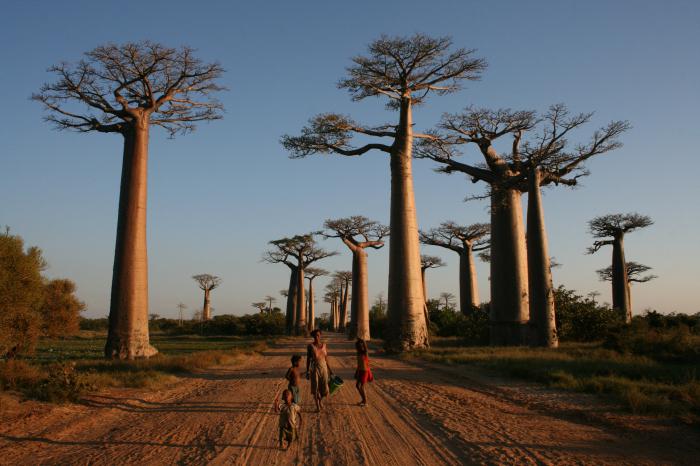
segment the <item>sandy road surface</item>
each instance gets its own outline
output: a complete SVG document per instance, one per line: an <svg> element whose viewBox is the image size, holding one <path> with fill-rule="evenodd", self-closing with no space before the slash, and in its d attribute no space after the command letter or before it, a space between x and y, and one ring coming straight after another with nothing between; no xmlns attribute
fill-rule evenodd
<svg viewBox="0 0 700 466"><path fill-rule="evenodd" d="M304 353L305 341L289 339L234 366L215 368L181 380L175 387L155 392L117 390L87 397L83 404L54 407L43 406L5 420L0 425L0 464L215 464L330 464L423 465L449 464L696 464L700 459L700 433L676 425L630 417L606 420L596 416L594 398L578 398L530 386L497 380L459 370L459 375L446 368L406 362L386 357L372 358L376 380L369 389L370 406L361 409L351 378L354 371L354 353L351 344L337 336L330 336L331 367L348 382L331 400L322 415L314 414L306 380L303 386L303 427L300 441L287 451L276 449L276 415L270 410L292 352Z"/></svg>

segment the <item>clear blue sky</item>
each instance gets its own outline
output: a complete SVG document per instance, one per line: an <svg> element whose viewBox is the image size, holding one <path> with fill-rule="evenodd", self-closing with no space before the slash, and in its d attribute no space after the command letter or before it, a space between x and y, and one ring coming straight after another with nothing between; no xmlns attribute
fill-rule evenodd
<svg viewBox="0 0 700 466"><path fill-rule="evenodd" d="M594 122L580 137L612 119L629 119L634 128L624 136L624 148L590 163L592 174L578 190L547 190L544 201L552 255L564 265L555 271L555 282L585 293L597 289L610 302L610 287L598 281L594 270L609 265L609 249L588 257L584 252L591 241L585 222L599 214L636 211L652 216L656 224L627 237L627 258L652 266L659 279L633 287L634 310L700 312L697 297L700 221L697 143L700 100L700 3L693 1L520 1L188 2L172 1L78 2L7 2L0 17L1 102L0 123L0 222L42 249L50 265L49 276L73 278L91 317L108 313L120 171L121 140L117 135L58 133L42 120L42 108L27 98L51 77L45 70L54 63L81 59L81 54L100 44L148 39L172 46L191 45L204 60L219 60L228 71L222 81L231 90L221 96L227 110L224 120L202 125L195 133L172 140L155 128L150 145L148 228L151 312L173 316L180 300L192 309L201 305L201 296L190 275L207 272L221 276L224 284L212 294L216 314L253 312L250 303L287 286L287 268L259 262L268 240L318 229L326 218L359 214L388 222L389 178L388 158L375 152L359 158L318 157L290 161L278 143L281 134L296 133L313 114L329 111L351 114L361 121L376 123L397 118L375 99L356 104L334 86L352 57L381 34L452 35L455 45L476 49L490 64L482 79L454 96L435 97L415 113L418 128L430 128L444 111L457 111L467 105L544 110L550 103L565 102L572 111L597 111ZM465 224L488 221L486 202L461 202L482 188L460 177L433 173L433 163L418 160L414 166L419 225L425 229L449 219ZM444 257L449 267L429 272L429 295L457 291L457 255L426 247L425 252ZM370 252L370 299L386 288L388 250ZM338 240L324 243L342 254L319 265L333 270L350 268L350 256ZM483 263L478 268L482 298L488 298L488 269Z"/></svg>

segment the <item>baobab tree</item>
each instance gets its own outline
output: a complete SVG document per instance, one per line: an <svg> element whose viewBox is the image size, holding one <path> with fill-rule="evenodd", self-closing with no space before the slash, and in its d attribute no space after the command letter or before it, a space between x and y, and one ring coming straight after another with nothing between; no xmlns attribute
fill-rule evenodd
<svg viewBox="0 0 700 466"><path fill-rule="evenodd" d="M420 233L420 239L423 244L436 246L448 249L455 252L459 255L459 286L460 310L465 316L480 306L478 284L474 258L474 252L481 252L490 248L489 236L490 228L489 224L479 223L463 227L451 221L441 223L439 227Z"/></svg>
<svg viewBox="0 0 700 466"><path fill-rule="evenodd" d="M151 126L163 127L171 137L193 131L197 122L221 119L223 106L212 95L223 88L215 83L224 71L218 63L204 63L195 57L192 48L173 49L153 42L107 44L91 50L76 64L61 63L48 69L57 77L55 82L46 84L31 99L42 103L47 113L44 119L60 130L120 134L123 139L123 157L108 332L104 355L109 358L128 359L151 356L158 351L150 345L148 329L148 273L146 235L147 169L149 131Z"/></svg>
<svg viewBox="0 0 700 466"><path fill-rule="evenodd" d="M618 310L626 323L631 323L631 312L629 286L629 278L624 249L624 238L627 233L650 226L654 223L650 217L636 213L610 214L597 217L589 221L589 230L593 237L598 239L588 250L589 255L595 253L602 247L608 245L613 245L611 271L612 291L613 309Z"/></svg>
<svg viewBox="0 0 700 466"><path fill-rule="evenodd" d="M192 277L198 285L204 292L204 299L202 311L202 320L211 320L210 295L211 291L219 286L221 282L220 278L216 276L208 274L199 274Z"/></svg>
<svg viewBox="0 0 700 466"><path fill-rule="evenodd" d="M283 263L291 269L290 286L287 301L287 329L290 334L292 330L298 335L305 334L307 330L306 319L306 297L304 283L304 270L316 261L338 254L318 247L312 234L305 234L268 242L274 247L265 253L263 260L272 263Z"/></svg>
<svg viewBox="0 0 700 466"><path fill-rule="evenodd" d="M449 292L443 292L441 293L440 294L440 300L444 300L444 304L443 309L445 309L450 308L453 304L454 306L455 299L455 295Z"/></svg>
<svg viewBox="0 0 700 466"><path fill-rule="evenodd" d="M366 340L370 340L369 315L367 257L366 248L381 249L384 245L383 239L389 234L389 228L363 216L352 216L347 218L329 219L325 221L322 235L327 238L340 238L352 253L352 290L350 320L350 326L347 338L353 339L357 337Z"/></svg>
<svg viewBox="0 0 700 466"><path fill-rule="evenodd" d="M425 103L429 94L445 95L457 91L464 80L477 80L486 66L485 60L473 57L474 50L458 49L451 52L452 44L451 38L432 38L418 33L409 37L381 37L370 44L367 55L352 58L353 64L347 68L347 77L339 81L339 87L348 90L355 102L370 97L385 97L387 109L398 111L398 122L371 127L362 125L343 115L332 113L322 114L312 118L299 136L283 135L281 142L294 158L302 158L312 154L334 153L345 156L358 156L374 150L387 154L390 160L391 180L390 225L392 238L389 256L389 280L387 349L401 351L428 346L428 332L424 314L424 300L420 278L420 256L412 174L412 149L414 139L425 136L413 131L412 106ZM353 146L350 141L354 135L381 139L361 146Z"/></svg>
<svg viewBox="0 0 700 466"><path fill-rule="evenodd" d="M274 296L268 295L265 298L266 302L269 304L268 309L270 314L272 314L273 310L273 303L277 301L277 300ZM282 290L286 292L288 290Z"/></svg>
<svg viewBox="0 0 700 466"><path fill-rule="evenodd" d="M491 223L490 280L491 294L490 339L492 345L518 345L523 343L525 324L529 321L527 264L520 192L514 184L521 174L508 161L508 156L499 153L493 145L496 140L508 134L519 134L536 123L534 112L523 111L476 109L469 107L464 112L456 114L444 114L437 130L430 133L433 138L421 140L416 156L433 159L441 164L439 171L446 173L461 172L471 177L472 181L483 181L489 185ZM454 159L460 154L458 147L469 142L477 145L485 161L485 165L463 163Z"/></svg>
<svg viewBox="0 0 700 466"><path fill-rule="evenodd" d="M257 309L260 313L264 313L265 309L267 305L267 302L255 302L251 304L251 306Z"/></svg>
<svg viewBox="0 0 700 466"><path fill-rule="evenodd" d="M440 257L427 255L421 255L421 273L423 288L423 292L427 304L427 297L426 274L426 270L432 268L439 268L445 266L446 264Z"/></svg>
<svg viewBox="0 0 700 466"><path fill-rule="evenodd" d="M339 297L341 294L340 289L341 285L339 280L335 277L325 288L326 292L324 296L331 305L330 310L330 323L331 327L335 332L338 328L339 324Z"/></svg>
<svg viewBox="0 0 700 466"><path fill-rule="evenodd" d="M631 287L632 283L645 283L658 277L652 274L641 276L653 268L633 261L626 262L627 277L628 285L627 289L628 293L628 298L630 309L633 309L632 302ZM608 281L612 282L612 266L602 269L596 271L601 281Z"/></svg>
<svg viewBox="0 0 700 466"><path fill-rule="evenodd" d="M313 282L315 278L328 275L329 272L325 269L313 267L307 267L305 273L305 277L309 282L309 290L307 310L307 329L309 332L313 330L315 325L315 312L314 291Z"/></svg>
<svg viewBox="0 0 700 466"><path fill-rule="evenodd" d="M343 332L346 331L348 316L348 304L351 300L349 291L352 283L353 289L355 285L352 281L353 276L352 271L336 271L334 276L340 284L339 302L338 309L338 329Z"/></svg>
<svg viewBox="0 0 700 466"><path fill-rule="evenodd" d="M571 116L565 104L551 105L536 127L540 131L520 147L516 142L510 162L514 165L521 163L524 181L520 183L520 191L528 193L527 224L526 243L527 247L530 318L530 343L535 346L557 347L556 312L554 304L554 289L551 270L553 266L549 254L541 192L542 186L576 186L579 178L589 174L583 164L592 157L610 152L622 146L618 137L630 127L627 121L614 121L593 132L589 142L578 144L571 149L569 142L572 132L589 123L593 113L582 113Z"/></svg>

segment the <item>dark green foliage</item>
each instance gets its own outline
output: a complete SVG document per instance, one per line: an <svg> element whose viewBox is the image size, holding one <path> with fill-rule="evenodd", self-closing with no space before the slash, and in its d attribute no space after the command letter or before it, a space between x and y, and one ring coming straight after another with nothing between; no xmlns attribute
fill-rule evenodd
<svg viewBox="0 0 700 466"><path fill-rule="evenodd" d="M601 305L590 299L582 297L572 290L568 290L561 285L554 292L556 315L556 321L558 334L561 341L573 341L586 342L602 340L609 329L618 325L622 322L620 316L608 306Z"/></svg>
<svg viewBox="0 0 700 466"><path fill-rule="evenodd" d="M38 400L59 403L70 401L75 402L84 394L89 391L97 389L91 381L89 375L84 373L78 372L74 362L66 362L64 363L55 363L49 366L47 370L47 375L42 381L35 385L28 388L26 392L27 395Z"/></svg>
<svg viewBox="0 0 700 466"><path fill-rule="evenodd" d="M488 313L482 309L476 308L467 315L458 312L452 307L440 306L439 300L429 300L427 305L430 319L430 330L432 334L442 337L460 337L465 345L484 345L488 344L489 338Z"/></svg>
<svg viewBox="0 0 700 466"><path fill-rule="evenodd" d="M386 332L387 321L386 310L386 306L383 302L382 304L376 304L371 307L369 312L370 328L370 335L376 339L384 339Z"/></svg>
<svg viewBox="0 0 700 466"><path fill-rule="evenodd" d="M278 312L270 313L259 313L237 316L228 314L218 315L207 321L186 320L181 327L178 319L153 318L149 323L150 332L161 332L171 335L202 335L206 336L221 335L234 335L267 336L284 334L284 326L285 316Z"/></svg>
<svg viewBox="0 0 700 466"><path fill-rule="evenodd" d="M80 330L101 331L108 331L108 318L81 318L79 324Z"/></svg>

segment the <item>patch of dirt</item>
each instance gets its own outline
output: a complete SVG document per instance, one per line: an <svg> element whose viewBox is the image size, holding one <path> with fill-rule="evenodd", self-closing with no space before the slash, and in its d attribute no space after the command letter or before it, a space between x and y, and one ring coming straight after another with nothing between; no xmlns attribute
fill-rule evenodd
<svg viewBox="0 0 700 466"><path fill-rule="evenodd" d="M289 338L261 354L253 355L234 366L218 367L184 377L173 387L158 391L130 390L111 390L85 397L80 404L56 406L33 402L17 403L3 399L0 415L0 464L195 464L281 464L376 464L380 465L491 464L695 464L700 455L700 437L697 432L677 422L627 415L593 397L550 390L536 385L495 378L466 367L451 367L373 355L372 364L376 380L368 387L369 407L358 407L359 398L352 380L355 360L352 343L333 333L328 338L331 368L347 382L327 403L325 412L315 414L307 381L302 381L302 408L303 424L299 441L286 451L277 449L277 417L271 408L274 397L284 387L282 379L292 353L305 354L306 340Z"/></svg>

